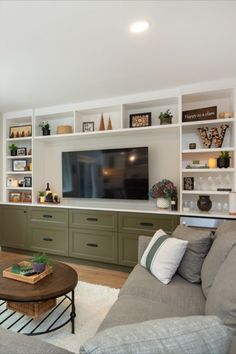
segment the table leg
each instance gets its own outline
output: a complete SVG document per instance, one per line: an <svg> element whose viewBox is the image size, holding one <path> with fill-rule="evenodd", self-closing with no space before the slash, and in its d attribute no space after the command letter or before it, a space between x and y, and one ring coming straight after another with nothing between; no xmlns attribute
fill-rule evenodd
<svg viewBox="0 0 236 354"><path fill-rule="evenodd" d="M75 301L74 290L72 290L72 307L71 316L72 330L72 334L76 333L75 332L75 319L76 315L75 308Z"/></svg>

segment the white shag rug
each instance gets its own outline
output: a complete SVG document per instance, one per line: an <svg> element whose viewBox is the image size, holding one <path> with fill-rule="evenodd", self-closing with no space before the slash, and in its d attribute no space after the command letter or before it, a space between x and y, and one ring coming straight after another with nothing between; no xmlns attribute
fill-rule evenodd
<svg viewBox="0 0 236 354"><path fill-rule="evenodd" d="M79 353L79 349L82 343L83 343L88 339L94 336L99 326L105 317L111 307L118 298L119 290L105 286L91 284L79 281L75 291L76 318L75 319L75 334L71 334L71 323L60 329L49 334L38 336L37 337L41 339L57 346L62 347L75 353Z"/></svg>

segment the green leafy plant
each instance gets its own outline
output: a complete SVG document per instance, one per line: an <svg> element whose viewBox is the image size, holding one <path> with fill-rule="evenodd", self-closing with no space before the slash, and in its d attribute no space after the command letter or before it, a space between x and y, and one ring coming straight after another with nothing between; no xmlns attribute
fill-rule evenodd
<svg viewBox="0 0 236 354"><path fill-rule="evenodd" d="M167 109L165 112L161 112L159 116L159 119L173 118L173 116L170 110L171 109Z"/></svg>
<svg viewBox="0 0 236 354"><path fill-rule="evenodd" d="M228 151L222 151L219 156L219 158L224 159L229 159L232 157L230 156Z"/></svg>
<svg viewBox="0 0 236 354"><path fill-rule="evenodd" d="M48 121L44 122L41 122L39 125L39 127L43 130L49 130L50 129L50 125Z"/></svg>
<svg viewBox="0 0 236 354"><path fill-rule="evenodd" d="M41 197L45 196L45 192L43 191L39 191L38 193L39 197Z"/></svg>
<svg viewBox="0 0 236 354"><path fill-rule="evenodd" d="M16 151L17 150L17 146L14 144L12 144L8 146L11 152L12 151Z"/></svg>
<svg viewBox="0 0 236 354"><path fill-rule="evenodd" d="M48 256L44 253L37 253L39 254L35 254L33 257L33 263L48 264Z"/></svg>

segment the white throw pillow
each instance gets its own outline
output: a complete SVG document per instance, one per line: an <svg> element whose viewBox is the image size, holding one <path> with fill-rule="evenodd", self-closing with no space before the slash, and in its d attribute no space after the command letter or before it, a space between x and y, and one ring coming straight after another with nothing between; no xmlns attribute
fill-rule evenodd
<svg viewBox="0 0 236 354"><path fill-rule="evenodd" d="M146 268L158 279L164 284L168 284L171 280L177 269L184 255L188 242L188 241L178 239L168 235L160 228L154 235L148 246L145 251L141 259L141 265Z"/></svg>

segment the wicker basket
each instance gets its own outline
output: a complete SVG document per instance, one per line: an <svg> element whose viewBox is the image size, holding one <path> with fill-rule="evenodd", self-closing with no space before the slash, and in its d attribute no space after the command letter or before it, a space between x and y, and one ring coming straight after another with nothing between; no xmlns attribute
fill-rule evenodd
<svg viewBox="0 0 236 354"><path fill-rule="evenodd" d="M70 125L59 125L57 128L57 134L68 134L73 132L72 126Z"/></svg>
<svg viewBox="0 0 236 354"><path fill-rule="evenodd" d="M42 315L43 314L47 312L51 309L56 305L56 299L50 299L50 300L35 302L27 302L23 303L21 302L17 302L7 301L7 308L14 311L21 313L34 319L36 319Z"/></svg>

